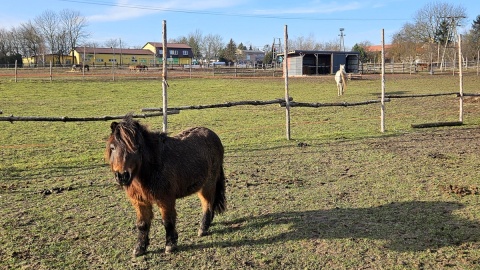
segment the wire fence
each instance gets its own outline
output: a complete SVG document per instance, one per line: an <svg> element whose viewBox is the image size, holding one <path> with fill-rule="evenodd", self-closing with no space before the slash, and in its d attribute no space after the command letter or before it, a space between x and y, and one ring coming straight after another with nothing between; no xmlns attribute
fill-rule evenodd
<svg viewBox="0 0 480 270"><path fill-rule="evenodd" d="M88 70L74 69L70 66L54 66L20 67L16 68L15 65L0 65L0 79L27 80L110 80L141 80L162 79L162 67L151 66L141 70L137 69L132 69L128 66L90 66ZM191 66L187 65L183 66L178 65L168 67L168 73L170 78L207 78L211 77L248 78L283 77L283 71L281 67L267 66L257 66L253 67L245 66ZM441 73L450 73L454 74L459 71L458 67L455 63L449 62L443 64L435 63L421 63L393 62L391 63L385 63L385 72L388 74L405 74L428 73L432 74ZM381 65L378 63L360 63L358 73L351 75L372 74L381 74ZM464 61L463 68L463 72L476 72L477 76L479 75L480 66L477 61ZM311 76L325 76L329 74L308 75Z"/></svg>

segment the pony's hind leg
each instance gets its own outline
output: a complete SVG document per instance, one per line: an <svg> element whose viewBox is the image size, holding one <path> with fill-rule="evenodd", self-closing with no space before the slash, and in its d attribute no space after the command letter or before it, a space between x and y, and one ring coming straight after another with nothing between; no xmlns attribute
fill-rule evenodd
<svg viewBox="0 0 480 270"><path fill-rule="evenodd" d="M209 192L203 189L198 193L198 195L201 201L203 217L202 218L198 232L198 236L203 236L208 235L208 230L212 222L214 217L213 204L214 195L214 191Z"/></svg>
<svg viewBox="0 0 480 270"><path fill-rule="evenodd" d="M132 203L136 209L137 217L136 225L138 232L137 242L133 252L134 256L140 256L145 254L149 243L149 234L151 223L153 216L152 205L147 203L143 203L136 201L132 201Z"/></svg>

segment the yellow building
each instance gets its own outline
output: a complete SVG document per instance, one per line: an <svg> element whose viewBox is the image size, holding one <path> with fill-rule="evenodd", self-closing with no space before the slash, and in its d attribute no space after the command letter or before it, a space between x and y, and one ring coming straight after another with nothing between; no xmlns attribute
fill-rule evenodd
<svg viewBox="0 0 480 270"><path fill-rule="evenodd" d="M167 43L167 64L184 65L188 65L192 63L193 56L193 52L191 47L185 44L179 43ZM143 47L143 49L155 54L156 58L156 61L158 64L163 63L163 44L159 42L147 42Z"/></svg>
<svg viewBox="0 0 480 270"><path fill-rule="evenodd" d="M81 47L76 47L73 51L74 58L75 60L75 64L82 63L91 66L103 66L120 65L124 66L141 64L151 66L158 64L155 59L155 55L150 51L142 49L109 48Z"/></svg>
<svg viewBox="0 0 480 270"><path fill-rule="evenodd" d="M43 55L39 55L32 57L23 57L22 59L23 67L29 67L46 66L50 66L50 62L51 62L53 66L68 66L72 65L71 59L72 60L71 56L66 55L46 54L41 54Z"/></svg>

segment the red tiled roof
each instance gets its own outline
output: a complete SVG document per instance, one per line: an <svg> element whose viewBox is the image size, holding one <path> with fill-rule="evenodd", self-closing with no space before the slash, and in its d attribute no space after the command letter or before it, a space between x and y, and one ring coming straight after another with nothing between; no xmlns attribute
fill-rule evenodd
<svg viewBox="0 0 480 270"><path fill-rule="evenodd" d="M365 49L366 51L371 52L380 52L382 49L382 45L374 45L370 46L366 46ZM391 49L392 45L386 45L388 44L384 45L385 50Z"/></svg>

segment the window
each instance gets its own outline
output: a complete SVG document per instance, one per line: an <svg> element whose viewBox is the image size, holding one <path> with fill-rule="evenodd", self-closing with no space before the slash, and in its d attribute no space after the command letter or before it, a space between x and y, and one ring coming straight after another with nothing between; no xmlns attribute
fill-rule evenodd
<svg viewBox="0 0 480 270"><path fill-rule="evenodd" d="M189 54L188 50L183 50L183 56L188 56Z"/></svg>
<svg viewBox="0 0 480 270"><path fill-rule="evenodd" d="M178 50L170 50L170 55L178 55Z"/></svg>

